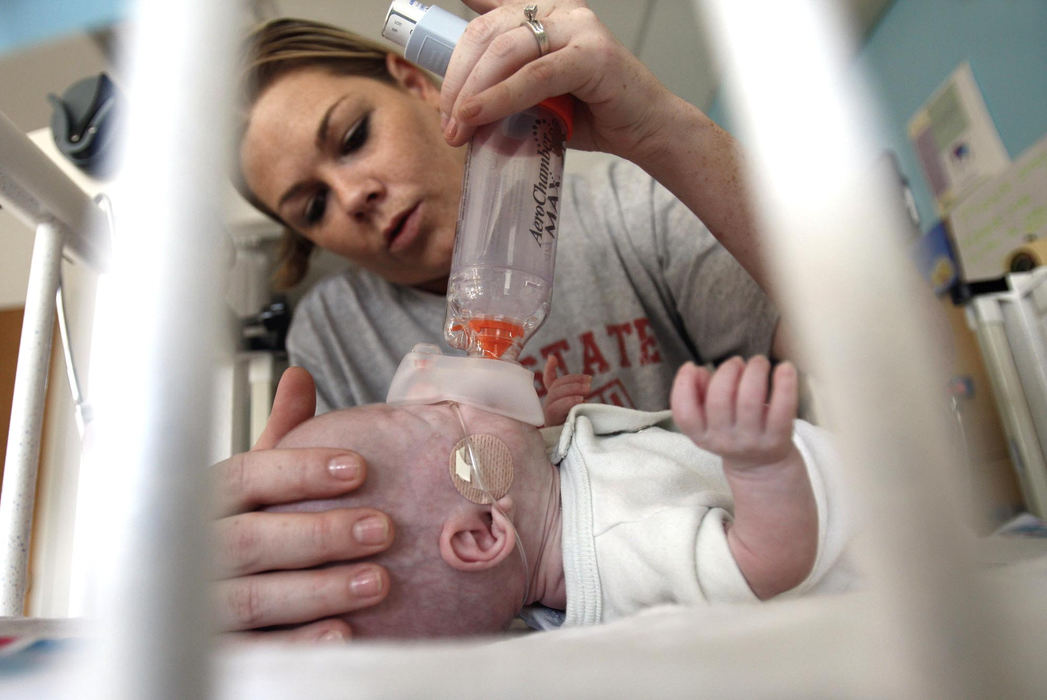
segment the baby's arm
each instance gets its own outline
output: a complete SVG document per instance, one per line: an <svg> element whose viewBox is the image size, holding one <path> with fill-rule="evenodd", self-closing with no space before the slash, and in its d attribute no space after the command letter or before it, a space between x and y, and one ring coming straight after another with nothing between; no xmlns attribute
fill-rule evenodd
<svg viewBox="0 0 1047 700"><path fill-rule="evenodd" d="M545 420L545 427L563 424L570 410L574 406L583 402L590 389L591 381L591 376L578 374L557 377L557 370L558 363L555 355L549 355L542 375L543 383L547 390L543 403L543 409Z"/></svg>
<svg viewBox="0 0 1047 700"><path fill-rule="evenodd" d="M795 367L785 362L774 371L772 392L766 404L770 362L760 355L746 362L736 357L722 364L712 375L705 369L689 363L677 372L670 399L675 422L697 445L723 458L724 471L734 499L734 518L726 533L731 553L754 593L763 600L795 587L811 572L817 551L818 521L814 496L803 459L792 440L793 425L797 410L798 382Z"/></svg>

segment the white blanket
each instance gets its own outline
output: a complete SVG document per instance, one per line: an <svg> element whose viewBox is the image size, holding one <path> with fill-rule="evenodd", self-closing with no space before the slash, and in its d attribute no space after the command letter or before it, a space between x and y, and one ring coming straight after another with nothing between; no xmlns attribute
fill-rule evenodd
<svg viewBox="0 0 1047 700"><path fill-rule="evenodd" d="M420 643L408 646L361 644L340 648L299 648L272 646L226 650L219 656L219 698L459 698L628 697L861 698L958 697L951 690L965 674L924 667L911 657L874 595L860 592L749 605L726 605L707 607L662 606L606 625L529 634L507 640L461 643ZM991 616L997 635L971 630L965 642L949 639L930 640L931 658L941 654L959 670L979 678L983 688L959 687L969 697L1043 697L1047 691L1047 665L1043 659L1047 636L1047 556L986 571L987 599L998 604ZM984 643L989 668L971 668L971 650Z"/></svg>
<svg viewBox="0 0 1047 700"><path fill-rule="evenodd" d="M1044 697L1047 693L1047 665L1043 658L1047 637L1047 554L1031 555L1034 545L1006 564L991 564L982 569L983 598L970 606L984 613L989 627L969 628L963 638L928 638L914 655L893 614L885 614L880 601L868 591L777 601L757 605L663 606L602 626L575 628L483 641L398 644L361 643L329 647L264 644L226 646L215 653L213 696L220 698L447 698L624 697L661 698L728 697L761 698ZM26 659L27 649L0 660L0 697L62 698L83 696L83 677L76 675L75 661L91 639L82 622L0 620L0 636L42 633L51 638L74 638Z"/></svg>

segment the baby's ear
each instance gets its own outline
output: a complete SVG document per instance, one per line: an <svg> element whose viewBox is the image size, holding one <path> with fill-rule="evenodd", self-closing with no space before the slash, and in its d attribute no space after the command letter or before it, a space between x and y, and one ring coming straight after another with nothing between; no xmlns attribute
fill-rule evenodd
<svg viewBox="0 0 1047 700"><path fill-rule="evenodd" d="M445 520L440 537L440 553L445 562L453 568L464 571L479 571L492 568L501 563L515 548L516 540L513 525L502 511L511 513L512 503L510 497L504 497L498 501L500 509L481 506L461 507Z"/></svg>

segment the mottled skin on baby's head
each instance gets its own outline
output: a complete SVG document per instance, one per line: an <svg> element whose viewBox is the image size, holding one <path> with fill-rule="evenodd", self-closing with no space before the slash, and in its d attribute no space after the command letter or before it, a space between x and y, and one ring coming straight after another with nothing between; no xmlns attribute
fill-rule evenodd
<svg viewBox="0 0 1047 700"><path fill-rule="evenodd" d="M518 555L507 556L496 565L465 570L451 565L441 555L441 534L450 522L480 522L480 526L465 534L483 547L484 523L493 528L490 507L471 503L456 491L448 469L454 448L463 436L461 424L449 404L394 406L372 404L319 415L294 429L280 443L279 447L324 447L353 450L367 461L367 479L361 488L339 499L302 502L279 508L285 511L314 511L345 507L368 507L386 512L396 525L396 537L391 549L371 559L388 569L392 582L390 595L380 604L347 617L356 637L418 638L490 634L503 630L518 612L524 591L524 573ZM460 409L470 434L493 435L506 446L513 459L514 479L508 498L524 495L522 503L530 503L529 493L539 490L535 482L548 477L549 467L541 437L532 426L463 405Z"/></svg>

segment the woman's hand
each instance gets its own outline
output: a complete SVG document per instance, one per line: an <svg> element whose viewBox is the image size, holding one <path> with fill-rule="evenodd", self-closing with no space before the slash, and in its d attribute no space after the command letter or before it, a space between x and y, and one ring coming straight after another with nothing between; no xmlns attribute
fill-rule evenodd
<svg viewBox="0 0 1047 700"><path fill-rule="evenodd" d="M349 625L339 616L380 602L389 592L389 576L383 568L367 563L314 567L368 556L386 549L393 540L393 525L385 514L371 509L340 509L317 513L258 513L257 508L308 499L332 498L358 488L364 481L367 467L358 455L333 449L272 449L280 439L293 428L313 416L315 409L315 389L311 376L302 368L291 368L284 373L277 390L270 419L254 450L233 456L215 466L220 518L216 524L217 555L220 579L214 590L220 628L231 632L273 627L282 629L266 633L296 640L343 640L350 635Z"/></svg>
<svg viewBox="0 0 1047 700"><path fill-rule="evenodd" d="M669 109L679 101L608 30L582 0L547 0L538 3L537 18L544 26L549 42L548 52L540 58L537 41L531 29L523 25L525 3L490 0L462 0L472 9L483 14L469 23L450 60L441 92L441 111L446 119L445 136L451 145L464 145L476 127L528 108L549 97L570 93L576 98L574 132L568 145L583 150L598 150L622 156L643 165L641 151L664 122L659 112Z"/></svg>
<svg viewBox="0 0 1047 700"><path fill-rule="evenodd" d="M440 108L445 120L444 137L454 147L466 143L477 127L528 108L549 97L570 93L576 99L573 135L567 144L575 149L600 151L623 157L644 169L696 214L769 296L775 296L765 264L767 255L751 201L745 191L744 156L736 141L700 110L668 90L626 47L619 43L582 0L547 0L538 3L537 19L541 20L548 38L548 52L541 57L533 29L523 25L525 3L505 0L462 0L475 11L486 13L470 22L452 54L442 87Z"/></svg>

